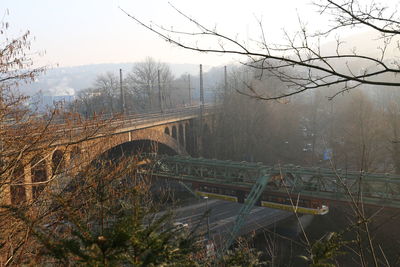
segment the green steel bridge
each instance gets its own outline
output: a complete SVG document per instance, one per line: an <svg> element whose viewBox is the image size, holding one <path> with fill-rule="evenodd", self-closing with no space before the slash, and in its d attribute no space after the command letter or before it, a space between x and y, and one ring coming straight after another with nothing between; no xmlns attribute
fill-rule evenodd
<svg viewBox="0 0 400 267"><path fill-rule="evenodd" d="M232 237L226 245L228 248L232 243L254 205L283 209L299 213L318 214L322 215L328 213L330 202L343 202L347 203L369 205L388 208L400 208L400 176L385 174L358 172L286 165L267 166L260 163L238 162L178 156L154 156L147 156L151 163L145 170L155 176L161 178L173 179L181 183L197 195L244 203L237 217L232 233Z"/></svg>
<svg viewBox="0 0 400 267"><path fill-rule="evenodd" d="M238 202L244 202L253 187L259 183L264 187L258 189L264 194L270 194L286 196L291 196L295 204L300 199L306 199L322 201L322 203L328 204L333 201L347 202L352 201L361 202L365 205L370 205L394 208L400 208L400 175L358 172L318 168L287 165L266 166L260 163L238 162L209 159L178 156L158 156L152 158L156 161L153 162L151 172L154 176L163 177L183 182L191 186L194 191L208 190L216 195L225 195L221 199L234 201L236 197ZM247 193L242 196L238 193L239 189ZM226 190L213 190L213 187Z"/></svg>

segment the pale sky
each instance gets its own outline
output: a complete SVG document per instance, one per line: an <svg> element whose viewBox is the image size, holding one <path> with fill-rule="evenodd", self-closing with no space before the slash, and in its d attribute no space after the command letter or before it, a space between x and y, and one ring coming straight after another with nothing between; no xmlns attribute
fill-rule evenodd
<svg viewBox="0 0 400 267"><path fill-rule="evenodd" d="M168 5L168 1L159 0L6 0L0 0L0 11L3 15L7 8L10 13L4 20L10 22L10 30L9 37L29 30L35 38L32 46L34 51L46 51L45 55L34 61L39 65L49 65L70 66L100 63L114 63L142 61L145 57L150 56L158 60L170 63L186 63L212 65L219 65L236 60L230 56L219 56L196 53L173 47L126 16L119 8L123 8L129 13L147 22L152 21L167 27L173 26L175 30L186 29L188 23ZM245 41L259 38L260 34L256 19L261 17L269 40L279 40L283 29L294 30L298 22L297 13L308 20L311 28L325 22L315 11L309 0L245 0L240 1L228 0L202 0L198 1L184 0L169 0L174 6L208 26L212 27L216 25L218 30L233 37L239 34L238 38Z"/></svg>

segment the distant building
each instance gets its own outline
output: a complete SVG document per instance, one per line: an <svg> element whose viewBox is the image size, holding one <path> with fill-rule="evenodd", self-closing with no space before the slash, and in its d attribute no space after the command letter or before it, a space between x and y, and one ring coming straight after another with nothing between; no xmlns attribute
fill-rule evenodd
<svg viewBox="0 0 400 267"><path fill-rule="evenodd" d="M61 103L65 104L73 102L75 99L75 95L45 95L41 92L39 92L39 93L32 96L29 100L29 105L31 108L36 110L40 112L47 110L49 108L53 107L57 104Z"/></svg>

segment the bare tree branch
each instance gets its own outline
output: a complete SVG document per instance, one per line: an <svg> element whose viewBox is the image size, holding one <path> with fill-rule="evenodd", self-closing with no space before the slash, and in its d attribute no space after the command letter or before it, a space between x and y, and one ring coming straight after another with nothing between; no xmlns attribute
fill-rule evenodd
<svg viewBox="0 0 400 267"><path fill-rule="evenodd" d="M362 6L358 1L346 0L342 1L330 0L314 3L320 10L320 14L333 18L334 25L327 30L314 33L308 33L306 25L299 15L299 31L293 35L284 31L285 44L268 44L262 22L258 20L261 35L260 40L255 41L258 45L258 49L247 47L243 42L220 33L208 27L181 11L171 4L172 8L199 31L187 31L173 30L163 26L156 26L152 23L146 23L121 8L124 13L142 26L151 31L166 41L184 49L200 52L237 55L247 57L246 65L262 70L266 70L281 79L291 90L291 92L265 98L257 95L260 99L267 100L279 99L317 88L338 85L344 87L341 92L350 90L364 84L378 86L400 86L400 81L396 75L400 73L399 64L396 59L389 63L385 58L388 47L400 33L400 21L395 10L388 15L387 8L372 2L368 5ZM377 58L364 54L359 54L355 50L351 53L342 53L339 48L344 43L336 36L336 49L330 53L321 52L320 41L339 29L346 28L352 28L362 25L381 34L382 46L378 47L380 54ZM198 37L207 36L211 38L212 42L209 47L198 44L199 39L192 44L187 39L180 40L182 36ZM356 61L360 61L368 68L360 70L349 64ZM382 75L390 75L394 78L390 80Z"/></svg>

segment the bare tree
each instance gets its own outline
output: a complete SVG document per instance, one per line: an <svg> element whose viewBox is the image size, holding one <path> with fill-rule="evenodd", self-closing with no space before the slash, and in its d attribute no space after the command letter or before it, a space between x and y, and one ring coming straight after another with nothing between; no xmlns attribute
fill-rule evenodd
<svg viewBox="0 0 400 267"><path fill-rule="evenodd" d="M346 99L346 101L336 104L332 118L328 121L333 125L327 129L331 133L327 134L326 144L330 146L333 150L333 161L336 168L344 168L347 170L360 170L368 172L383 172L388 170L380 163L385 162L384 157L391 158L386 152L385 147L387 140L384 136L384 131L386 122L382 113L378 111L376 107L368 96L360 90L354 90Z"/></svg>
<svg viewBox="0 0 400 267"><path fill-rule="evenodd" d="M119 78L114 74L110 72L106 73L98 76L94 84L94 88L98 89L107 99L108 105L107 110L113 113L117 111L118 112L122 109L118 107L120 106L119 96L120 92L119 91Z"/></svg>
<svg viewBox="0 0 400 267"><path fill-rule="evenodd" d="M151 58L147 58L144 62L136 63L133 67L132 71L128 73L122 83L125 100L126 112L140 112L152 110L158 110L160 107L160 93L163 107L172 107L177 102L174 98L179 98L179 90L173 89L173 84L174 78L168 65L164 63L157 62ZM77 101L70 106L70 109L79 112L87 117L98 113L108 114L119 113L121 109L120 90L120 83L119 78L112 71L107 73L98 75L92 86L84 90L79 91L77 97Z"/></svg>
<svg viewBox="0 0 400 267"><path fill-rule="evenodd" d="M304 117L303 104L301 101L294 101L289 105L284 105L277 101L273 101L265 103L256 99L250 99L234 93L238 89L242 88L244 82L256 90L273 82L271 77L261 80L255 79L258 72L244 67L231 70L228 81L230 88L222 95L221 112L217 113L215 126L213 130L213 142L208 143L208 150L215 151L215 158L235 160L261 161L271 165L279 163L297 163L306 164L304 160L307 155L303 150L303 133L300 129L302 123L300 118Z"/></svg>
<svg viewBox="0 0 400 267"><path fill-rule="evenodd" d="M120 104L121 106L120 98L119 79L116 75L111 72L106 72L108 73L98 75L92 86L92 87L82 90L78 92L76 101L70 104L70 109L81 114L85 115L85 117L91 116L96 113L99 114L99 113L108 114L111 116L115 113L119 113L121 111Z"/></svg>
<svg viewBox="0 0 400 267"><path fill-rule="evenodd" d="M173 79L173 76L167 64L155 61L153 58L148 57L142 62L135 64L132 70L128 75L125 81L128 93L132 95L142 110L153 110L160 106L159 99L159 90L158 86L160 83L161 98L164 105L169 104L170 106L170 93L171 83ZM160 74L160 82L158 79L158 71Z"/></svg>
<svg viewBox="0 0 400 267"><path fill-rule="evenodd" d="M400 119L400 109L399 102L400 92L395 88L391 88L391 90L387 90L381 91L380 90L378 94L374 95L374 99L380 112L383 114L383 118L385 133L386 148L390 154L391 163L393 164L393 168L396 174L400 174L400 142L398 141L400 138L400 127L399 123Z"/></svg>
<svg viewBox="0 0 400 267"><path fill-rule="evenodd" d="M400 31L400 20L397 11L372 1L368 4L355 0L324 0L314 4L318 9L321 15L326 17L331 24L329 28L314 32L309 32L304 22L299 18L299 31L293 34L284 32L284 43L268 43L262 22L259 21L260 40L256 40L253 46L220 32L214 27L208 27L173 6L171 6L193 26L194 31L179 31L178 26L170 27L162 26L152 23L146 23L123 10L129 16L139 24L156 34L161 38L176 46L195 51L202 52L230 54L240 55L248 58L246 65L267 72L277 77L287 85L287 89L273 95L267 95L251 90L242 92L250 96L265 100L278 99L321 87L338 86L338 91L331 96L333 97L340 93L357 87L362 84L381 86L399 86L400 82L396 74L400 73L400 62L395 58L389 58L387 54L388 48L394 46L395 52L399 53L399 48L396 44ZM343 41L338 35L342 29L356 30L360 28L370 30L380 39L379 54L374 56L362 53L358 53L356 49L346 53ZM332 51L324 51L320 41L332 36L336 36L336 44ZM204 36L215 41L203 46L198 41ZM392 82L384 78L384 74L393 77ZM192 37L196 38L194 42L190 42Z"/></svg>
<svg viewBox="0 0 400 267"><path fill-rule="evenodd" d="M179 77L173 80L172 85L170 92L170 97L172 106L186 105L190 105L193 101L193 97L192 95L194 90L190 76L190 75L186 73L184 74L183 74Z"/></svg>

